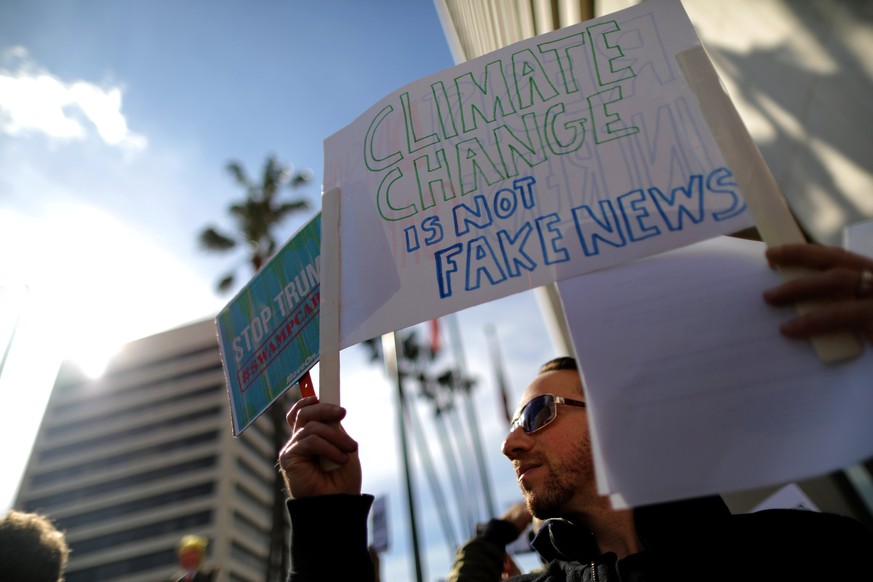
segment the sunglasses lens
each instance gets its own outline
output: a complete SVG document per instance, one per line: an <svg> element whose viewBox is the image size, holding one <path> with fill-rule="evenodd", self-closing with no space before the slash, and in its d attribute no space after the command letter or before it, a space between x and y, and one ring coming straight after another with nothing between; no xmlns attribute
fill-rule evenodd
<svg viewBox="0 0 873 582"><path fill-rule="evenodd" d="M555 402L551 394L546 394L537 397L528 402L525 406L521 416L521 423L523 430L527 433L533 432L541 428L550 422L555 418Z"/></svg>

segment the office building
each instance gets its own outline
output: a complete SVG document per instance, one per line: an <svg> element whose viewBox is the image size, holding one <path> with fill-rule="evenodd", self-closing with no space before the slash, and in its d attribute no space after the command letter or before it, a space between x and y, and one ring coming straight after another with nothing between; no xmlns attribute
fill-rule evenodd
<svg viewBox="0 0 873 582"><path fill-rule="evenodd" d="M66 577L67 582L115 581L136 582L168 580L177 572L175 545L184 534L198 534L209 539L207 566L220 565L222 581L257 582L264 580L270 533L273 482L276 456L270 420L264 415L239 438L232 437L227 393L213 321L208 320L127 344L99 379L88 379L71 364L63 364L50 399L15 504L17 508L49 514L65 532L72 551Z"/></svg>

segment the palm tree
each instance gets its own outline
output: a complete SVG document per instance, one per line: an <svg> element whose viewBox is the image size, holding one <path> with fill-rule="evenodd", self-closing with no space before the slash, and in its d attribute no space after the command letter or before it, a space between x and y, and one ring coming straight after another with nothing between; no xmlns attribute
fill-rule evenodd
<svg viewBox="0 0 873 582"><path fill-rule="evenodd" d="M238 184L246 190L246 196L242 201L232 204L228 209L236 223L237 235L223 233L214 226L208 226L199 234L199 242L203 248L210 251L225 252L244 244L248 249L248 261L256 273L276 249L277 243L273 234L274 228L289 215L310 209L308 201L302 198L283 202L277 198L285 186L295 190L312 180L312 172L305 169L295 173L292 166L278 161L273 154L267 158L260 182L252 182L240 162L230 161L225 167ZM235 277L235 268L219 280L217 286L220 291L227 291L232 287Z"/></svg>
<svg viewBox="0 0 873 582"><path fill-rule="evenodd" d="M236 182L245 189L246 194L242 201L232 204L228 209L236 223L236 234L223 233L213 226L208 226L199 234L199 241L202 247L210 251L226 252L244 245L248 251L247 260L253 272L257 272L278 247L273 230L290 214L310 209L308 201L302 198L286 201L280 199L283 189L296 189L308 183L313 178L309 169L294 173L292 165L279 162L273 154L266 160L260 182L253 182L248 176L242 164L236 161L229 162L226 167ZM272 522L269 551L265 575L265 582L273 582L284 579L287 569L287 547L288 541L284 502L283 481L278 471L274 471ZM283 408L275 402L269 411L273 429L273 443L276 456L281 449L288 434ZM233 287L236 267L218 281L217 288L224 293Z"/></svg>

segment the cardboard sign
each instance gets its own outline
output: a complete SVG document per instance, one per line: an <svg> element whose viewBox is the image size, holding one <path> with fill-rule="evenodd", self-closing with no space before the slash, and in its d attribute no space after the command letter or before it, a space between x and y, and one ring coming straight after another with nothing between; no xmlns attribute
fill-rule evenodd
<svg viewBox="0 0 873 582"><path fill-rule="evenodd" d="M239 434L319 360L320 263L321 215L317 214L298 230L279 252L275 254L219 314L216 319L220 348L228 388L234 436Z"/></svg>
<svg viewBox="0 0 873 582"><path fill-rule="evenodd" d="M325 191L339 198L340 280L340 347L517 292L745 228L753 222L734 175L745 167L729 168L676 56L701 45L679 0L650 0L629 9L523 41L413 83L392 93L325 142Z"/></svg>

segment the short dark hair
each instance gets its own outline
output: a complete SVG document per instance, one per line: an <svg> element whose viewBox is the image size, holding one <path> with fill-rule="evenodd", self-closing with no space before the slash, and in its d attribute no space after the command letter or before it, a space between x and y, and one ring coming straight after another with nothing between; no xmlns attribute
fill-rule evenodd
<svg viewBox="0 0 873 582"><path fill-rule="evenodd" d="M0 521L0 577L4 580L14 580L24 582L57 582L61 580L68 556L69 550L63 533L56 528L50 519L43 515L10 510Z"/></svg>
<svg viewBox="0 0 873 582"><path fill-rule="evenodd" d="M553 359L547 362L540 367L538 374L541 374L552 371L561 371L566 370L579 372L576 360L572 357L562 356Z"/></svg>

